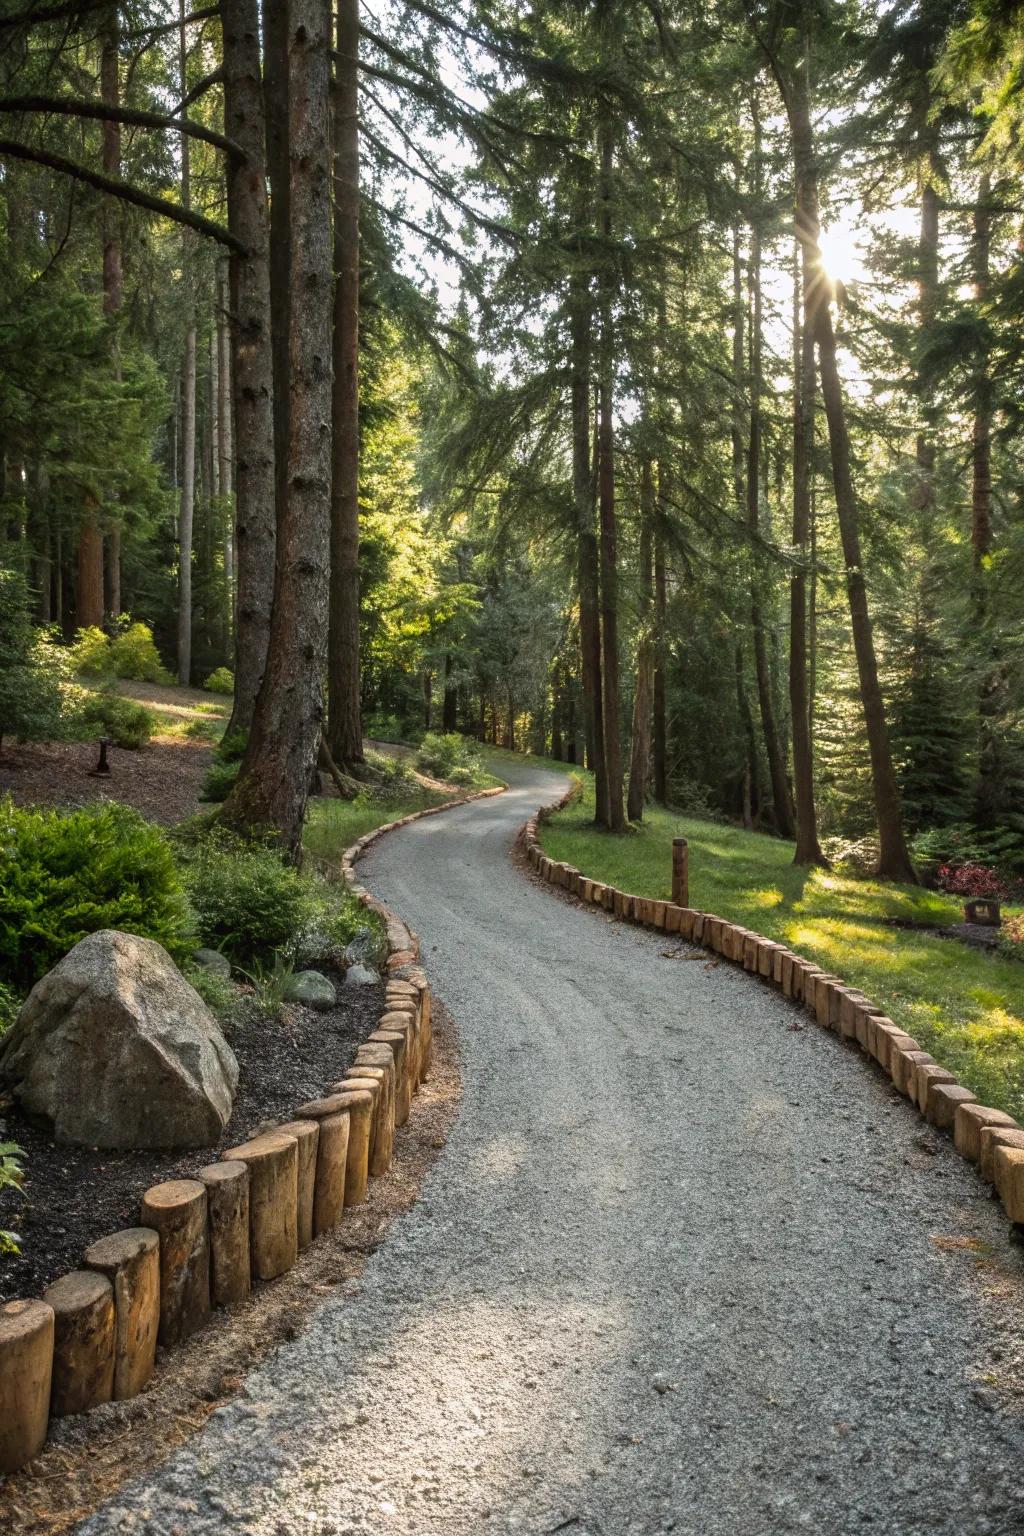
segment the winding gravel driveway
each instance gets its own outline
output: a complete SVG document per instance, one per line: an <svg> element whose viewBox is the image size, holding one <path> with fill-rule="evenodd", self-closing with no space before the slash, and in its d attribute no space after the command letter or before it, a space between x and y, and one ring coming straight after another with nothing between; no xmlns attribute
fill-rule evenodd
<svg viewBox="0 0 1024 1536"><path fill-rule="evenodd" d="M530 881L506 856L517 826L562 787L555 776L523 766L509 794L422 821L383 841L362 866L365 880L420 931L428 973L460 1025L465 1095L457 1124L416 1205L367 1264L360 1295L328 1299L305 1332L253 1373L241 1398L214 1413L201 1437L87 1523L87 1532L220 1532L477 1536L490 1532L735 1536L1024 1532L1021 1255L974 1174L889 1089L880 1074L754 979L673 942L577 909Z"/></svg>

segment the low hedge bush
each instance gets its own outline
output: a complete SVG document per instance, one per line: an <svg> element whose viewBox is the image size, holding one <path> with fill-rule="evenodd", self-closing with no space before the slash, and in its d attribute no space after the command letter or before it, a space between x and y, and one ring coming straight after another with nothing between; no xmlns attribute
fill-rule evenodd
<svg viewBox="0 0 1024 1536"><path fill-rule="evenodd" d="M179 843L179 863L194 913L201 944L222 950L236 961L250 961L261 953L285 949L293 943L310 918L313 904L307 882L296 869L284 863L275 848L242 840L221 827L205 825L194 835L187 834Z"/></svg>
<svg viewBox="0 0 1024 1536"><path fill-rule="evenodd" d="M133 680L167 684L174 680L163 665L150 628L142 622L129 623L111 638L99 627L89 627L78 631L70 650L71 668L81 676L92 677L111 676Z"/></svg>
<svg viewBox="0 0 1024 1536"><path fill-rule="evenodd" d="M213 803L220 803L226 800L238 776L240 765L238 761L222 762L215 759L210 765L205 776L200 794L201 801Z"/></svg>
<svg viewBox="0 0 1024 1536"><path fill-rule="evenodd" d="M9 798L0 801L0 978L10 987L25 992L85 936L100 929L119 929L157 940L177 958L189 953L194 941L192 916L168 836L129 807L106 801L71 811L17 807Z"/></svg>
<svg viewBox="0 0 1024 1536"><path fill-rule="evenodd" d="M417 753L416 765L421 772L435 778L449 782L464 784L472 784L482 767L480 753L476 743L458 733L441 734L430 732L424 736Z"/></svg>
<svg viewBox="0 0 1024 1536"><path fill-rule="evenodd" d="M203 685L204 689L211 692L224 695L232 695L234 691L234 678L232 670L222 665L215 669L207 678Z"/></svg>
<svg viewBox="0 0 1024 1536"><path fill-rule="evenodd" d="M90 740L106 735L117 747L136 751L147 744L152 734L154 723L154 715L140 703L109 691L104 691L86 698L81 704L79 716L85 738Z"/></svg>

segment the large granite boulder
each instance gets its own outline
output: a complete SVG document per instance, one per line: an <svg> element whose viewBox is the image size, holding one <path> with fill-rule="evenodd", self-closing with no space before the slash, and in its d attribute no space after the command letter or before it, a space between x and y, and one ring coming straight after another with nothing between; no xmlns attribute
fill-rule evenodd
<svg viewBox="0 0 1024 1536"><path fill-rule="evenodd" d="M59 1141L109 1148L156 1148L201 1147L215 1144L230 1115L239 1066L209 1009L157 942L110 929L84 938L33 988L0 1052L0 1074L12 1083L15 1095L25 1109L51 1119Z"/></svg>

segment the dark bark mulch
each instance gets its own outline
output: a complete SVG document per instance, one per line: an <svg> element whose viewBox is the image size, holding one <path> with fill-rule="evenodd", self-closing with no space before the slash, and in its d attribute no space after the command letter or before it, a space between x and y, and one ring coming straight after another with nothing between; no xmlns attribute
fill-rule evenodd
<svg viewBox="0 0 1024 1536"><path fill-rule="evenodd" d="M4 740L0 768L0 795L9 791L18 805L74 807L105 797L130 804L143 815L167 826L192 815L200 808L199 794L213 754L210 745L173 738L153 741L137 752L109 747L110 776L91 777L99 753L95 742L20 743Z"/></svg>
<svg viewBox="0 0 1024 1536"><path fill-rule="evenodd" d="M0 1100L0 1140L14 1140L26 1153L25 1199L9 1193L0 1197L0 1227L14 1228L22 1239L22 1253L0 1257L0 1300L37 1296L58 1276L80 1265L83 1250L98 1237L138 1224L140 1196L154 1183L188 1176L219 1157L221 1150L242 1143L262 1121L292 1118L299 1104L320 1096L349 1066L358 1047L376 1027L383 999L383 985L342 989L340 974L324 969L338 987L338 1006L324 1013L289 1004L277 1020L269 1020L250 1005L243 1008L228 1035L241 1069L232 1116L217 1146L189 1152L105 1151L55 1144L46 1126L31 1122L10 1100Z"/></svg>

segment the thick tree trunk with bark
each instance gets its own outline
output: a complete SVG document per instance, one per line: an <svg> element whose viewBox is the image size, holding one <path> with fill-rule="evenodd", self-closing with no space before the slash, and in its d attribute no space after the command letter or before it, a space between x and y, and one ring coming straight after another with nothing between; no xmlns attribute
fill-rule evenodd
<svg viewBox="0 0 1024 1536"><path fill-rule="evenodd" d="M283 518L287 501L290 391L289 384L289 334L292 287L290 269L290 236L289 35L288 0L261 0L263 21L266 169L270 192L269 252L271 321L273 352L273 413L277 522Z"/></svg>
<svg viewBox="0 0 1024 1536"><path fill-rule="evenodd" d="M358 76L359 0L338 0L334 117L334 262L335 272L331 570L328 687L328 734L334 758L347 769L363 761L360 695L359 476L358 354L359 348L359 193Z"/></svg>
<svg viewBox="0 0 1024 1536"><path fill-rule="evenodd" d="M79 527L77 549L75 623L77 628L102 627L104 620L104 571L103 538L94 501L89 499Z"/></svg>
<svg viewBox="0 0 1024 1536"><path fill-rule="evenodd" d="M302 302L291 305L288 356L291 389L284 515L279 524L275 588L267 663L239 779L223 810L228 823L248 829L274 827L284 849L296 860L300 857L304 815L312 772L318 758L323 720L322 676L326 660L330 525L331 318L333 282L330 218L331 170L328 132L330 81L330 10L327 0L288 0L288 57L291 277Z"/></svg>
<svg viewBox="0 0 1024 1536"><path fill-rule="evenodd" d="M264 101L261 73L258 0L221 0L225 74L225 130L244 150L245 158L227 162L229 227L247 251L230 257L231 323L235 465L235 696L229 731L249 730L266 662L274 581L276 529L274 388L269 267L269 226L266 184Z"/></svg>

